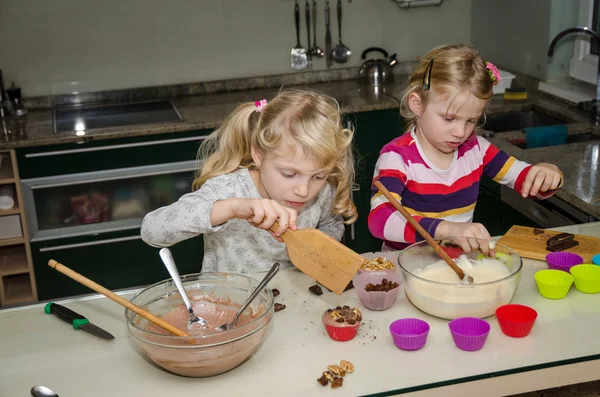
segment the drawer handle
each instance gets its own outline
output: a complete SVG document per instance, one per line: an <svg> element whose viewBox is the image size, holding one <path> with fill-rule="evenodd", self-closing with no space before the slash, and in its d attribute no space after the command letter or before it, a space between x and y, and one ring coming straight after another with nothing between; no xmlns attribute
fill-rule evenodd
<svg viewBox="0 0 600 397"><path fill-rule="evenodd" d="M141 239L140 234L135 236L124 237L118 238L110 239L88 242L82 243L68 244L59 246L45 247L39 249L39 252L48 252L61 250L91 246L130 241Z"/></svg>
<svg viewBox="0 0 600 397"><path fill-rule="evenodd" d="M111 145L99 147L75 149L54 151L47 152L29 153L25 154L25 158L32 158L45 157L69 154L82 153L89 152L110 150L137 147L157 145L191 141L200 141L204 140L209 136L199 136L197 137L192 137L164 140L160 140L148 142L142 142L125 144Z"/></svg>

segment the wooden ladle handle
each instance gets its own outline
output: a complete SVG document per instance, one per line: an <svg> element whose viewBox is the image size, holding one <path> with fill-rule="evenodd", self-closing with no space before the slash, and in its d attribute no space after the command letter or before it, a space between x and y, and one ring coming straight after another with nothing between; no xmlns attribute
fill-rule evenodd
<svg viewBox="0 0 600 397"><path fill-rule="evenodd" d="M410 214L385 187L380 181L376 181L374 185L388 200L406 219L427 242L442 259L451 267L461 280L463 280L466 274L460 268L440 246L432 237ZM473 282L470 279L469 282Z"/></svg>
<svg viewBox="0 0 600 397"><path fill-rule="evenodd" d="M117 295L111 291L80 274L63 265L55 260L51 259L48 263L49 266L70 278L118 303L123 306L173 334L180 336L190 336L184 332L136 305L125 299Z"/></svg>

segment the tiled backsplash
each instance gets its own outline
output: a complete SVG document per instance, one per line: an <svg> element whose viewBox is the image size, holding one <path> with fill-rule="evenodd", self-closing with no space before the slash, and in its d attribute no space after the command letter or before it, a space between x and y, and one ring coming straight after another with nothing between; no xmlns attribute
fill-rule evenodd
<svg viewBox="0 0 600 397"><path fill-rule="evenodd" d="M7 86L13 80L23 88L23 95L27 97L195 82L290 73L290 50L296 43L292 0L5 0L0 3L0 36L2 40L0 64ZM349 63L333 67L360 66L360 53L367 47L380 46L392 53L396 52L400 61L413 60L435 46L447 43L469 43L471 36L471 0L447 0L439 7L400 9L390 0L343 0L343 42L354 51ZM324 48L324 0L318 0L317 43ZM330 0L333 42L337 44L336 0ZM300 0L301 14L301 45L307 47L304 14L304 0ZM325 60L319 59L314 64L316 70L326 69Z"/></svg>

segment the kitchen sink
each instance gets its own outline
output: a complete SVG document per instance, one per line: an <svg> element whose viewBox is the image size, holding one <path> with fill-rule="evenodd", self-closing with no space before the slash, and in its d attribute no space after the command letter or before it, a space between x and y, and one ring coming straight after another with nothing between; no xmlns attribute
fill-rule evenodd
<svg viewBox="0 0 600 397"><path fill-rule="evenodd" d="M530 127L547 126L572 122L572 120L563 120L550 116L535 109L529 109L527 110L515 111L492 114L487 115L487 120L485 124L482 128L487 131L500 132L519 130Z"/></svg>
<svg viewBox="0 0 600 397"><path fill-rule="evenodd" d="M600 141L600 136L589 132L584 133L574 134L568 135L565 143L557 145L548 145L551 146L558 146L571 143L587 142L596 141ZM513 139L508 142L522 149L527 149L525 139Z"/></svg>

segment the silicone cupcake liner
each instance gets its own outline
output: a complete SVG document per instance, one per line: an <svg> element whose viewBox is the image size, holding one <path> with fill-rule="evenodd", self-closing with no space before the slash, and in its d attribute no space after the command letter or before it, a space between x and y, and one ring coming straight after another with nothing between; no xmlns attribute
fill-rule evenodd
<svg viewBox="0 0 600 397"><path fill-rule="evenodd" d="M549 269L559 270L569 272L569 269L573 266L581 264L584 262L583 258L579 255L569 252L554 252L546 255L546 260Z"/></svg>
<svg viewBox="0 0 600 397"><path fill-rule="evenodd" d="M390 308L395 302L401 288L402 279L400 275L396 274L384 273L377 271L373 271L369 272L364 272L355 276L353 283L356 293L363 305L369 309L378 311ZM384 278L390 281L398 283L399 286L389 291L365 291L366 285L370 283L375 284L381 283Z"/></svg>
<svg viewBox="0 0 600 397"><path fill-rule="evenodd" d="M582 292L591 294L600 293L600 266L589 264L583 264L574 266L570 269L570 274L574 277L574 281L576 289Z"/></svg>
<svg viewBox="0 0 600 397"><path fill-rule="evenodd" d="M425 345L430 328L429 324L422 320L415 318L404 318L392 322L389 327L395 346L403 350L409 350L409 351L421 349Z"/></svg>
<svg viewBox="0 0 600 397"><path fill-rule="evenodd" d="M527 336L531 331L538 314L535 310L527 306L518 304L508 304L499 307L496 311L496 315L501 329L504 334L508 336L518 338Z"/></svg>
<svg viewBox="0 0 600 397"><path fill-rule="evenodd" d="M542 270L535 273L534 278L539 291L542 296L549 299L561 299L565 297L574 281L574 277L569 273L563 271L550 269Z"/></svg>
<svg viewBox="0 0 600 397"><path fill-rule="evenodd" d="M597 254L593 256L592 261L595 265L600 265L600 254Z"/></svg>
<svg viewBox="0 0 600 397"><path fill-rule="evenodd" d="M479 318L469 317L461 317L453 320L449 322L449 328L455 343L458 348L465 351L476 351L481 349L484 345L491 328L488 322Z"/></svg>
<svg viewBox="0 0 600 397"><path fill-rule="evenodd" d="M333 340L338 341L348 341L353 339L357 335L358 326L337 326L329 325L325 324L326 329L328 334Z"/></svg>

